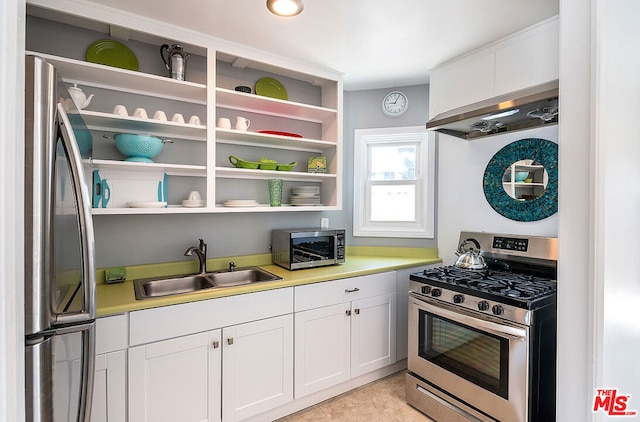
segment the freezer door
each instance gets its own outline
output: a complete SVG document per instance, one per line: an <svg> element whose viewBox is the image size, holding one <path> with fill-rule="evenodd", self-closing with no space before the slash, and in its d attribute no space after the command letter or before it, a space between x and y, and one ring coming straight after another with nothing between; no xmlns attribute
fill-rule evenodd
<svg viewBox="0 0 640 422"><path fill-rule="evenodd" d="M27 339L25 360L26 372L26 422L89 422L91 413L91 401L93 393L93 382L95 359L95 322L79 325L48 331L42 336Z"/></svg>
<svg viewBox="0 0 640 422"><path fill-rule="evenodd" d="M73 115L73 126L67 114L58 101L68 96L68 91L52 65L38 57L27 56L25 70L25 270L25 331L27 335L34 335L57 325L87 321L95 318L95 280L94 243L89 194L82 166L80 149L77 143L76 134L80 138L88 133L79 115Z"/></svg>

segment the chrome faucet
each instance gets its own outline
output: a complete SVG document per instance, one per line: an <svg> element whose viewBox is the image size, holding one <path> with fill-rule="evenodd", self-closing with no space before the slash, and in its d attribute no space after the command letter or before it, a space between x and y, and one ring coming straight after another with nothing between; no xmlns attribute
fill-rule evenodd
<svg viewBox="0 0 640 422"><path fill-rule="evenodd" d="M184 256L191 256L195 252L199 260L199 273L206 273L206 264L207 244L202 240L204 239L199 239L199 247L190 247L185 251Z"/></svg>

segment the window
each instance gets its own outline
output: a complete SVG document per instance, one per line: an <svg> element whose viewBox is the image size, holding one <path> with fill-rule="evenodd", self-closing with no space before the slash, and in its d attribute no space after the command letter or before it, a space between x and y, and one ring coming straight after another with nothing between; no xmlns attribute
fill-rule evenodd
<svg viewBox="0 0 640 422"><path fill-rule="evenodd" d="M355 131L354 166L354 236L421 238L434 238L435 140L423 127L403 127L405 128L359 129Z"/></svg>

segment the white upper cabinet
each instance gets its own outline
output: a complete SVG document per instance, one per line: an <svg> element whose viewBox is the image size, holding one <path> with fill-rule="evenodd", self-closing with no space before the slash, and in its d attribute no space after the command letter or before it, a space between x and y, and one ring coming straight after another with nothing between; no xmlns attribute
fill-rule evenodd
<svg viewBox="0 0 640 422"><path fill-rule="evenodd" d="M559 79L559 46L558 17L554 17L489 45L481 49L452 60L430 71L430 95L429 120L441 113L491 98Z"/></svg>
<svg viewBox="0 0 640 422"><path fill-rule="evenodd" d="M325 209L337 210L342 208L342 79L338 73L313 68L207 36L108 8L94 8L88 3L78 4L69 0L31 0L27 6L26 53L40 55L55 65L66 84L77 84L87 96L93 94L91 102L82 110L68 112L81 116L93 138L92 153L84 159L87 184L91 187L94 214L161 214L170 213L299 211ZM117 141L123 133L160 138L163 142L160 152L146 160L134 159L118 150ZM162 44L181 44L188 54L185 81L171 79L161 56ZM125 68L87 62L87 52L94 41L107 40L102 48L127 57ZM292 206L292 189L299 185L320 187L320 206ZM269 207L268 179L284 179L282 207ZM322 156L326 166L322 172L309 171L308 160ZM225 207L225 200L256 200L252 207ZM203 200L200 204L182 203L194 189L199 191ZM258 164L263 160L271 160L282 166L272 168ZM218 119L230 119L229 127L216 127ZM116 114L115 106L123 106L127 114ZM236 126L239 119L249 124L246 129ZM234 90L239 86L249 87L250 93ZM147 117L134 113L138 109L145 109ZM139 64L135 69L128 48Z"/></svg>

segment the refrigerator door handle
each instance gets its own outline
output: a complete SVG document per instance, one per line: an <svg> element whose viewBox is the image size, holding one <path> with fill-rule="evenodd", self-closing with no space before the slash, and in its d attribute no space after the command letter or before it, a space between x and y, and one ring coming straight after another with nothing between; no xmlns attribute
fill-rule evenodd
<svg viewBox="0 0 640 422"><path fill-rule="evenodd" d="M82 282L83 302L81 311L72 313L58 314L56 324L67 324L95 319L95 289L94 234L91 213L91 202L88 188L84 182L85 178L80 153L72 127L67 115L61 104L57 104L57 112L60 130L64 146L69 156L69 164L72 176L72 180L77 197L81 241L82 245Z"/></svg>

